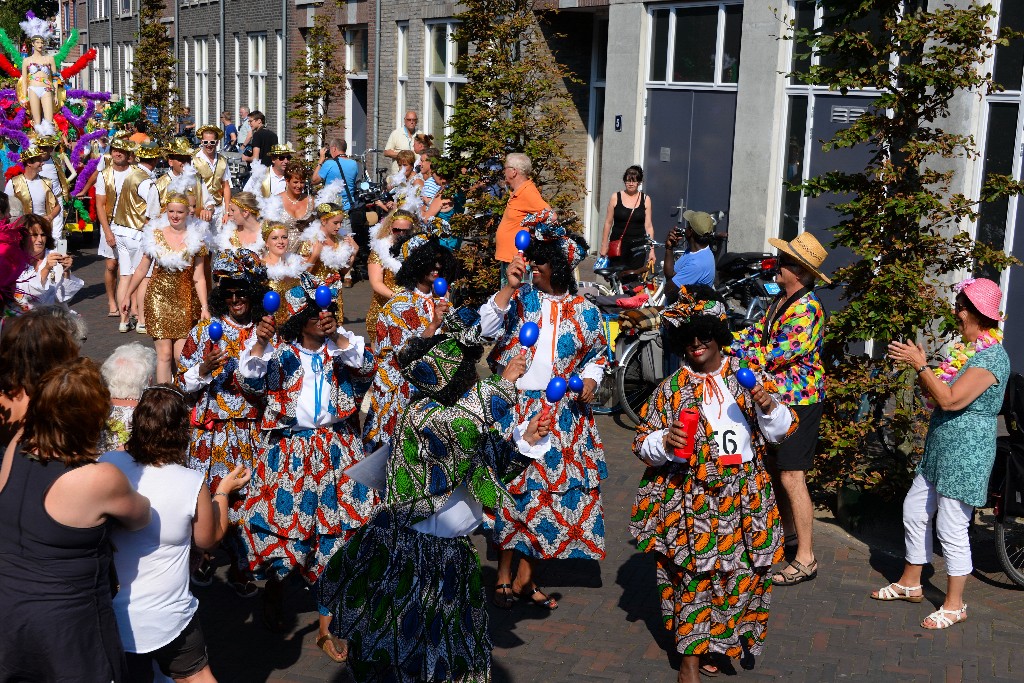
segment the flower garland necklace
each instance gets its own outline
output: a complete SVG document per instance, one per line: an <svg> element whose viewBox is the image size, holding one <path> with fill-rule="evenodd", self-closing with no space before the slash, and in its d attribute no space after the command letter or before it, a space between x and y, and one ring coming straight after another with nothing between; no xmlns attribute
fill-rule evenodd
<svg viewBox="0 0 1024 683"><path fill-rule="evenodd" d="M1003 331L995 327L980 334L973 344L969 347L962 341L955 344L952 349L950 354L934 371L937 377L948 385L952 383L963 366L977 353L1003 341Z"/></svg>

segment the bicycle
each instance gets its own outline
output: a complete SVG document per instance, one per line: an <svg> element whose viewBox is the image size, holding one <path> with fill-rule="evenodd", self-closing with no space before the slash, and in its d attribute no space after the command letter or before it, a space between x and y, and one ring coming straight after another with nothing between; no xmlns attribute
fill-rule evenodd
<svg viewBox="0 0 1024 683"><path fill-rule="evenodd" d="M647 265L637 269L628 269L623 263L601 268L595 268L594 272L608 281L606 297L626 298L646 293L648 298L642 305L653 306L664 305L665 281L662 262L655 262L653 270ZM653 248L664 248L664 244L645 236L644 240L630 250L631 259L636 259L647 253ZM626 283L632 283L631 287Z"/></svg>

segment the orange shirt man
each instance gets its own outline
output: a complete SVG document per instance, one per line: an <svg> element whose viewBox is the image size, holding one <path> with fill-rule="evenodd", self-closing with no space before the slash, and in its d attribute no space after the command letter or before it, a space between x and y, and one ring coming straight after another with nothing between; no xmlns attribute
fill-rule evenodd
<svg viewBox="0 0 1024 683"><path fill-rule="evenodd" d="M496 260L509 264L516 255L515 234L522 229L521 224L525 216L550 208L549 204L543 199L537 187L530 178L532 170L532 161L524 154L518 152L507 155L504 166L504 179L510 191L509 199L496 233Z"/></svg>

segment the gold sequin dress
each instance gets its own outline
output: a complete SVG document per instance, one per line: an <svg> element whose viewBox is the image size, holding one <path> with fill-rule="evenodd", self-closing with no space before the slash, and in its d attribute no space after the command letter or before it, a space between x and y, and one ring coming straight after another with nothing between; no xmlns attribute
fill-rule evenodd
<svg viewBox="0 0 1024 683"><path fill-rule="evenodd" d="M168 225L166 217L162 216L147 223L142 242L142 249L152 260L154 266L145 297L144 307L148 334L155 339L185 339L201 317L201 306L194 284L195 259L207 256L206 239L207 223L189 217L182 247L178 251L172 248L164 236L164 230Z"/></svg>
<svg viewBox="0 0 1024 683"><path fill-rule="evenodd" d="M344 321L343 289L341 285L342 271L352 266L354 251L348 243L340 239L338 246L332 246L326 241L322 233L318 231L311 238L307 230L298 253L302 257L307 259L312 255L313 249L312 239L318 239L323 243L318 260L310 266L309 272L318 282L330 286L337 284L338 294L336 299L338 310L336 316L339 323Z"/></svg>
<svg viewBox="0 0 1024 683"><path fill-rule="evenodd" d="M264 256L264 262L267 268L268 284L271 289L280 295L282 303L275 315L275 323L279 326L285 323L289 316L284 302L286 292L299 284L299 275L308 269L310 264L299 255L292 253L287 253L277 264L267 264Z"/></svg>
<svg viewBox="0 0 1024 683"><path fill-rule="evenodd" d="M395 293L398 289L395 278L402 263L390 254L391 240L383 239L375 239L371 244L371 252L367 263L381 265L383 272L383 285ZM371 348L376 346L376 325L381 310L389 299L375 292L372 297L371 303L365 319L367 340Z"/></svg>

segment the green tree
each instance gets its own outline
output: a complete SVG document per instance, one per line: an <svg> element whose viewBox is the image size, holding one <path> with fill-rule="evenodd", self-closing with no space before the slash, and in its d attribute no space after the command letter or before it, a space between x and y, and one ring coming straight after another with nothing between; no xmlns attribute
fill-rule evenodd
<svg viewBox="0 0 1024 683"><path fill-rule="evenodd" d="M493 240L506 200L487 191L502 181L504 156L511 152L523 152L532 159L536 185L569 228L576 224L572 207L583 195L582 163L568 154L564 134L569 129L573 105L565 86L579 81L558 59L552 48L561 36L545 31L544 16L534 12L532 0L463 0L454 37L460 47L456 63L457 71L468 79L460 88L449 123L451 131L446 140L446 157L438 166L465 187L472 210L455 218L453 231L472 240L471 247L459 252L468 273L459 284L461 292L472 302L497 287L497 265L493 258Z"/></svg>
<svg viewBox="0 0 1024 683"><path fill-rule="evenodd" d="M927 415L915 393L915 371L900 371L883 357L850 353L853 345L873 339L877 348L894 339L922 339L934 350L951 334L950 283L964 271L1003 270L1013 262L1001 245L972 240L964 228L978 217L979 204L1022 191L1021 185L1004 176L988 176L977 200L955 190L951 159L979 156L973 136L942 129L955 97L1000 89L979 67L998 45L1004 45L1017 34L995 35L989 25L994 14L991 5L947 6L929 12L927 0L817 0L825 15L820 29L789 27L787 38L797 41L796 51L820 55L820 64L792 76L842 93L871 88L879 92L868 112L822 145L825 150L858 147L871 151L865 169L856 173L830 172L806 181L798 188L811 197L830 196L841 219L832 229L834 247L846 247L855 254L855 262L838 270L833 279L843 284L844 308L833 313L827 327L824 349L829 395L822 424L816 484L830 492L850 483L889 498L906 490L920 454ZM897 447L896 461L883 460L871 446L872 435L886 433ZM865 394L873 405L888 406L882 415L860 410Z"/></svg>
<svg viewBox="0 0 1024 683"><path fill-rule="evenodd" d="M159 112L159 123L152 132L153 138L164 139L169 137L173 130L177 103L174 85L176 58L174 54L173 40L161 18L166 5L165 0L140 0L139 16L140 28L133 69L131 100L142 107L144 115L147 107L156 107Z"/></svg>
<svg viewBox="0 0 1024 683"><path fill-rule="evenodd" d="M345 66L333 38L338 32L332 29L331 22L332 14L327 10L335 5L340 6L344 3L340 1L336 3L328 3L316 14L314 25L305 32L306 47L302 56L290 67L297 86L297 93L288 99L291 106L287 115L294 121L297 144L303 151L307 159L317 159L318 146L327 142L330 136L344 124L343 102L347 83Z"/></svg>
<svg viewBox="0 0 1024 683"><path fill-rule="evenodd" d="M9 37L18 44L24 35L18 23L25 20L27 11L32 11L37 17L48 18L56 16L58 12L58 2L54 0L5 0L0 6L0 28L4 29Z"/></svg>

